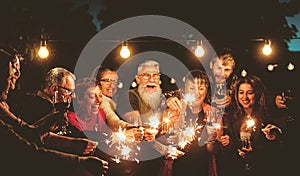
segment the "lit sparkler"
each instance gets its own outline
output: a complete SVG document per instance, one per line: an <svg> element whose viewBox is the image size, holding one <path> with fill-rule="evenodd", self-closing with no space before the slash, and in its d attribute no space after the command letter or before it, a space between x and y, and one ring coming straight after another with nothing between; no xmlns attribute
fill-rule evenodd
<svg viewBox="0 0 300 176"><path fill-rule="evenodd" d="M189 104L195 101L196 99L196 98L195 94L189 93L183 95L183 99L184 103Z"/></svg>
<svg viewBox="0 0 300 176"><path fill-rule="evenodd" d="M153 115L153 116L149 118L149 124L151 128L158 129L159 125L160 125L160 121L158 115Z"/></svg>
<svg viewBox="0 0 300 176"><path fill-rule="evenodd" d="M254 131L255 131L255 127L256 129L255 124L255 120L249 116L247 116L246 126L246 130L247 130L252 128L253 130Z"/></svg>
<svg viewBox="0 0 300 176"><path fill-rule="evenodd" d="M117 163L119 163L121 162L120 157L120 155L122 159L127 160L131 157L130 155L132 152L133 151L132 146L136 146L137 148L136 152L137 151L141 151L140 150L138 145L135 145L134 141L130 140L127 138L125 133L126 129L122 129L120 126L117 132L113 132L109 139L106 139L105 142L110 148L114 146L118 150L116 151L120 151L120 154L115 156L116 157L111 159ZM137 160L136 158L133 159ZM136 155L138 154L136 153L135 153ZM116 146L114 145L117 144Z"/></svg>
<svg viewBox="0 0 300 176"><path fill-rule="evenodd" d="M181 149L185 148L185 146L189 144L194 140L196 136L196 132L204 126L200 125L197 125L195 122L195 126L192 122L192 120L191 119L189 125L187 125L183 130L182 129L179 135L178 145Z"/></svg>

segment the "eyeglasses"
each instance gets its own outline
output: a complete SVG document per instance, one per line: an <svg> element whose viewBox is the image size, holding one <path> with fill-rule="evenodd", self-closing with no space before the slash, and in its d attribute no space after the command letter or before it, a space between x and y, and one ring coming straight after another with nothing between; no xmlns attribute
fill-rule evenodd
<svg viewBox="0 0 300 176"><path fill-rule="evenodd" d="M70 96L75 95L75 94L74 90L68 88L58 85L59 88L64 89L67 95Z"/></svg>
<svg viewBox="0 0 300 176"><path fill-rule="evenodd" d="M111 84L118 85L120 83L119 80L114 80L109 78L107 79L103 79L99 80L106 83L104 84Z"/></svg>
<svg viewBox="0 0 300 176"><path fill-rule="evenodd" d="M154 79L159 79L161 74L159 73L151 73L153 74L149 73L143 73L138 76L140 76L144 79L148 80L152 77Z"/></svg>

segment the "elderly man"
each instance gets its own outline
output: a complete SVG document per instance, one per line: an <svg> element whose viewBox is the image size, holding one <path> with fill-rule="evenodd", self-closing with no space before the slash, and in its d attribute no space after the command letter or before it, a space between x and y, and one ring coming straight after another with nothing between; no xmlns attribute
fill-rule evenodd
<svg viewBox="0 0 300 176"><path fill-rule="evenodd" d="M39 148L35 143L41 143L45 135L43 135L49 131L44 126L49 127L51 126L50 122L60 120L61 116L60 114L51 112L48 116L52 118L46 118L47 124L43 123L39 126L30 125L18 118L10 111L9 106L6 102L10 90L14 88L16 78L20 73L16 63L19 63L19 56L10 53L0 48L0 69L2 70L0 74L0 132L1 138L5 141L1 146L2 173L14 176L23 174L28 175L82 175L86 174L91 175L97 175L103 172L107 169L107 162L95 157L82 157L75 155L60 152L43 148Z"/></svg>
<svg viewBox="0 0 300 176"><path fill-rule="evenodd" d="M130 106L126 106L126 102L119 103L118 113L123 114L122 117L128 122L141 127L144 129L144 141L139 144L141 147L141 151L139 152L138 159L141 161L134 171L136 176L143 175L158 175L159 171L162 167L165 160L165 155L167 155L168 150L168 146L164 145L158 141L158 136L161 136L161 132L160 128L162 123L162 119L164 112L162 89L160 87L161 82L160 78L159 63L153 60L146 60L138 66L137 73L135 77L138 87L129 90L125 97L119 99L125 101L129 98L129 102Z"/></svg>
<svg viewBox="0 0 300 176"><path fill-rule="evenodd" d="M21 118L21 119L30 124L39 125L43 124L50 127L49 122L51 119L45 121L47 115L54 111L53 104L54 104L53 100L55 93L60 95L64 97L62 101L66 100L70 103L73 97L73 93L75 88L75 75L66 69L60 67L56 67L49 70L45 78L45 83L42 90L35 95L26 96L26 99L22 99L22 102L13 102L17 104L19 109L14 109ZM62 126L65 122L63 121L67 118L63 118L52 126L51 132L47 133L45 137L44 136L43 146L65 152L70 152L76 154L89 154L93 152L97 146L97 142L92 141L84 138L74 138L60 135L56 134L58 128ZM21 74L20 69L20 63L17 59L12 63L13 69L13 75L11 79L11 89L15 89L15 84Z"/></svg>

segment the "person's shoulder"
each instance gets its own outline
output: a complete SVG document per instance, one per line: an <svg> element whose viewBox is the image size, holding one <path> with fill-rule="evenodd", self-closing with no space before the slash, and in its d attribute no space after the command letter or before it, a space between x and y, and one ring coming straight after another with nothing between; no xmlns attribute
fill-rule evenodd
<svg viewBox="0 0 300 176"><path fill-rule="evenodd" d="M105 112L101 109L99 108L98 112L100 117L104 117L105 116Z"/></svg>
<svg viewBox="0 0 300 176"><path fill-rule="evenodd" d="M68 112L67 115L68 119L77 119L77 114L74 112Z"/></svg>
<svg viewBox="0 0 300 176"><path fill-rule="evenodd" d="M128 94L132 96L132 95L139 96L138 90L139 89L136 88L128 90Z"/></svg>

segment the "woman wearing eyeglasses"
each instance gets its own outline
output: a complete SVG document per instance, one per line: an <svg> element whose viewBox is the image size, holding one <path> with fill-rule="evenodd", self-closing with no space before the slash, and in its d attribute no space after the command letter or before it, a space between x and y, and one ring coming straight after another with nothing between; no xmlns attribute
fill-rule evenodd
<svg viewBox="0 0 300 176"><path fill-rule="evenodd" d="M114 97L117 91L119 80L118 82L118 77L117 72L111 69L100 67L100 68L96 77L97 83L98 84L100 85L102 93L102 102L100 106L100 107L105 113L108 125L114 131L118 131L119 127L123 128L127 128L132 126L132 125L120 119L118 115L116 113L116 109L117 105L115 101L114 102Z"/></svg>

